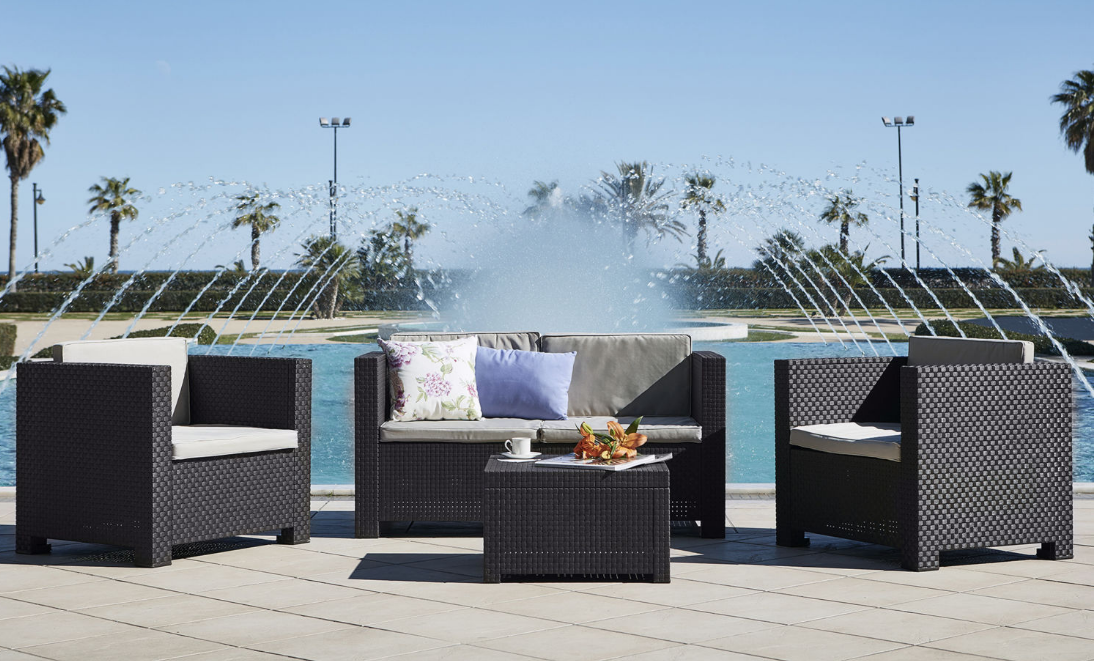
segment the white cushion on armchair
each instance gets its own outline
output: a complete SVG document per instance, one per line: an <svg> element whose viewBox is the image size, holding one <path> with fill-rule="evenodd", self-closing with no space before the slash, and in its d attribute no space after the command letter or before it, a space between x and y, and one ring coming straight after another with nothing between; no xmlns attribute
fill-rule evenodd
<svg viewBox="0 0 1094 661"><path fill-rule="evenodd" d="M172 427L173 459L177 460L291 449L298 448L298 436L296 430L258 428L240 426L199 424L197 425L176 425Z"/></svg>
<svg viewBox="0 0 1094 661"><path fill-rule="evenodd" d="M55 362L72 363L98 363L140 365L166 365L171 367L171 390L172 424L184 425L190 422L187 343L186 338L164 337L160 338L133 338L67 342L53 346L53 358Z"/></svg>

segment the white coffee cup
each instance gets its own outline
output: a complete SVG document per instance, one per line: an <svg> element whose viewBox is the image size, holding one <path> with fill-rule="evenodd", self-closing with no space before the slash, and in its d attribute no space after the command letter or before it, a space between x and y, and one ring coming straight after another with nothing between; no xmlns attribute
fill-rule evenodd
<svg viewBox="0 0 1094 661"><path fill-rule="evenodd" d="M505 442L505 447L510 454L520 457L531 455L531 445L532 439L528 437L517 437Z"/></svg>

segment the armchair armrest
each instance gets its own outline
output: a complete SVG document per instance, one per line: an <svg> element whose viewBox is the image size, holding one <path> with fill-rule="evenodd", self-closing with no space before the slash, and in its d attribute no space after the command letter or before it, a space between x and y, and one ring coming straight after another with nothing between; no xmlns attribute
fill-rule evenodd
<svg viewBox="0 0 1094 661"><path fill-rule="evenodd" d="M787 436L791 427L805 425L844 422L898 422L900 418L900 369L908 360L903 357L863 357L851 358L775 360L775 391L777 436L785 428Z"/></svg>
<svg viewBox="0 0 1094 661"><path fill-rule="evenodd" d="M355 491L355 536L360 537L375 537L379 535L380 471L379 427L387 417L387 368L386 357L383 352L371 352L355 358L354 389L354 415Z"/></svg>
<svg viewBox="0 0 1094 661"><path fill-rule="evenodd" d="M238 425L274 429L297 429L302 447L310 450L311 390L311 361L306 359L227 356L189 356L190 413L192 424Z"/></svg>
<svg viewBox="0 0 1094 661"><path fill-rule="evenodd" d="M20 536L50 537L134 546L134 529L149 528L169 512L171 487L171 369L167 366L35 362L18 365L16 442L18 527Z"/></svg>
<svg viewBox="0 0 1094 661"><path fill-rule="evenodd" d="M725 358L717 353L706 351L694 351L692 355L692 417L696 419L702 429L700 476L700 511L702 523L702 536L709 538L724 538L725 532L726 435L726 367Z"/></svg>
<svg viewBox="0 0 1094 661"><path fill-rule="evenodd" d="M902 531L904 548L914 549L934 564L937 549L1047 542L1059 544L1059 553L1070 553L1072 534L1072 426L1073 402L1072 379L1068 365L1052 363L1021 364L914 366L901 368L901 424L900 507L908 523ZM922 539L932 540L925 549Z"/></svg>

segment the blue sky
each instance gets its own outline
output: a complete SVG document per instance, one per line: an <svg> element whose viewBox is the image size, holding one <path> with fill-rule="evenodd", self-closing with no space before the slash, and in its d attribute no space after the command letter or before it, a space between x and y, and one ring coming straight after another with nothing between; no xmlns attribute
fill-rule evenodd
<svg viewBox="0 0 1094 661"><path fill-rule="evenodd" d="M979 172L1013 169L1012 189L1026 207L1007 226L1060 265L1089 265L1094 179L1057 135L1058 109L1048 102L1060 83L1078 69L1094 67L1094 54L1080 28L1094 22L1094 2L753 2L629 3L417 2L369 3L218 2L6 2L5 29L0 63L54 70L49 82L70 110L55 129L46 158L22 187L20 262L32 257L30 182L42 184L49 202L39 209L42 242L85 218L87 189L100 175L127 176L144 191L214 176L288 189L323 183L330 177L331 135L317 126L319 115L352 115L354 127L339 134L339 173L342 183L379 186L422 173L487 177L508 187L496 200L517 210L532 179L557 179L571 192L619 159L656 161L665 171L706 158L768 164L809 181L863 162L872 170L896 173L896 131L882 127L880 115L915 113L918 125L904 134L904 176L959 196ZM432 218L438 230L422 247L423 254L443 263L464 260L456 241L471 221L439 212ZM988 229L952 209L939 210L939 224L984 258ZM58 263L106 250L106 228L58 248ZM736 264L752 257L723 230L714 237ZM230 252L219 243L194 259L194 267L221 263ZM863 194L892 187L877 173ZM152 254L152 247L136 246L129 266ZM234 250L247 239L240 231L222 241ZM874 228L895 243L897 236L878 219Z"/></svg>

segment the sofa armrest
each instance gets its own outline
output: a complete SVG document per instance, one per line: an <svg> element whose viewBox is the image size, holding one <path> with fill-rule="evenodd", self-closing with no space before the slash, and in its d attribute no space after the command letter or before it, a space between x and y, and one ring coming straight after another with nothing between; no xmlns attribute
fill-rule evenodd
<svg viewBox="0 0 1094 661"><path fill-rule="evenodd" d="M714 352L706 351L694 351L692 355L692 417L696 419L702 429L700 477L700 515L702 522L702 536L709 538L725 538L726 436L727 411L726 396L726 363L724 357Z"/></svg>
<svg viewBox="0 0 1094 661"><path fill-rule="evenodd" d="M94 542L135 545L134 529L149 528L169 512L171 488L171 369L167 366L33 362L18 365L16 437L18 526L21 535L87 540L89 536L80 521L95 521L99 532Z"/></svg>
<svg viewBox="0 0 1094 661"><path fill-rule="evenodd" d="M355 536L360 537L375 537L379 534L380 460L379 434L381 425L387 417L387 364L384 352L372 352L356 357L354 368L354 423L355 483Z"/></svg>
<svg viewBox="0 0 1094 661"><path fill-rule="evenodd" d="M992 537L993 531L1024 530L1043 533L1047 527L1059 534L1070 534L1072 515L1072 440L1073 390L1069 366L1055 363L952 365L902 367L901 371L901 507L910 522L908 535L929 527L942 544L958 541L988 546L1019 542ZM1004 526L996 520L1001 517L1008 520ZM1040 541L1055 539L1050 534Z"/></svg>
<svg viewBox="0 0 1094 661"><path fill-rule="evenodd" d="M190 412L191 424L237 425L275 429L296 429L301 432L300 442L310 444L311 396L311 361L306 359L228 356L192 356L189 360Z"/></svg>

